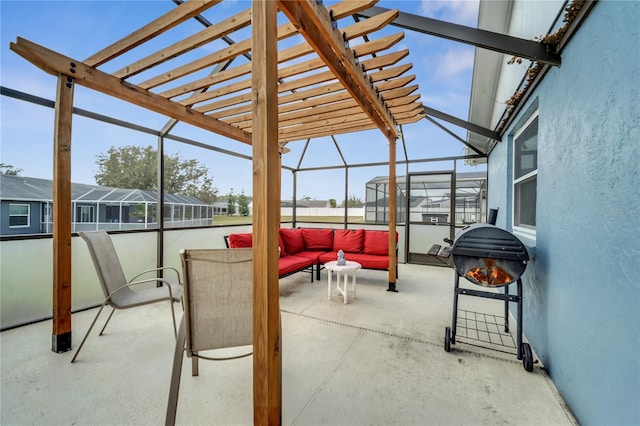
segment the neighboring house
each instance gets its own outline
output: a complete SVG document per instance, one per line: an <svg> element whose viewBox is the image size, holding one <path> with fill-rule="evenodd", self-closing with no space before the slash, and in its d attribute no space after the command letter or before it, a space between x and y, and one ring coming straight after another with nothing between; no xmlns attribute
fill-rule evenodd
<svg viewBox="0 0 640 426"><path fill-rule="evenodd" d="M218 215L219 216L223 215L227 215L229 211L229 202L225 200L220 200L222 201L216 201L213 205L213 209L214 215ZM237 201L235 204L234 202L235 208L235 212L234 214L238 215L238 206Z"/></svg>
<svg viewBox="0 0 640 426"><path fill-rule="evenodd" d="M157 226L157 192L135 189L123 189L73 183L72 188L72 231L103 229L107 230L152 228ZM0 174L0 235L52 233L52 180ZM165 227L209 225L213 220L213 206L204 204L196 198L182 195L164 194L164 216Z"/></svg>
<svg viewBox="0 0 640 426"><path fill-rule="evenodd" d="M397 191L397 210L396 218L398 223L404 223L406 218L405 212L408 208L410 222L424 222L436 224L452 223L461 224L472 223L484 221L486 214L485 198L486 192L486 172L468 172L456 173L454 178L452 173L423 173L412 173L410 177L412 190L407 191L407 176L400 176L396 177ZM387 176L378 176L366 182L366 197L365 204L367 221L382 223L386 223L388 219L388 184L389 180ZM452 185L455 185L455 220L450 222Z"/></svg>
<svg viewBox="0 0 640 426"><path fill-rule="evenodd" d="M524 275L524 332L558 390L580 422L585 424L640 425L640 283L637 264L640 257L640 80L640 1L598 1L593 7L561 52L561 66L552 66L517 108L500 141L496 142L471 134L467 140L488 154L488 208L499 208L497 225L515 233L529 248L532 259ZM506 100L512 96L523 76L527 63L508 65L505 56L477 49L469 121L496 131L503 124ZM480 3L479 28L529 39L544 35L563 6L563 1L536 2L516 0L512 2L484 1Z"/></svg>

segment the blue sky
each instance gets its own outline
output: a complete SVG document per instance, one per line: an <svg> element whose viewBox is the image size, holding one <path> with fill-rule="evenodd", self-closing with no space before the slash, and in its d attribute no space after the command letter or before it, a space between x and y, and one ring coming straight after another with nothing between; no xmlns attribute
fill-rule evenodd
<svg viewBox="0 0 640 426"><path fill-rule="evenodd" d="M45 73L10 50L8 45L19 36L80 61L175 7L170 0L136 1L14 1L0 0L0 82L2 86L55 100L56 78ZM405 37L395 49L409 48L411 55L400 63L411 62L423 104L463 119L467 117L474 51L472 47L404 30ZM0 161L22 169L21 175L52 179L53 110L26 104L6 97L0 97ZM110 146L137 145L156 145L155 137L76 117L72 143L72 178L74 182L94 183L96 155L107 151ZM169 141L166 150L186 158L196 158L207 166L217 188L223 193L230 191L251 193L251 162L238 159ZM464 153L464 146L428 121L422 120L402 128L410 159L460 155ZM167 118L76 85L75 106L159 130L167 122ZM381 1L377 5L469 26L476 26L478 1L432 1ZM388 143L378 130L335 136L341 151L349 164L387 161ZM342 161L330 137L310 141L304 159L300 160L306 141L292 142L288 146L293 151L283 157L283 165L309 167L341 165ZM340 201L344 198L343 170L298 173L298 197L308 196L319 199L335 198ZM180 123L172 132L181 136L250 155L250 147ZM372 168L350 168L348 193L364 199L364 183L372 177L389 174L387 166ZM233 14L250 6L248 1L226 1L212 9L216 12L207 16L212 21L218 20L217 15ZM452 162L444 163L410 165L410 172L453 168ZM291 174L284 171L282 198L291 198ZM464 138L466 131L447 124L448 128ZM397 28L384 29L379 36L404 31ZM398 140L398 161L405 158ZM458 161L458 171L470 170L463 163ZM341 26L351 25L354 21L347 19L340 22ZM400 166L397 173L404 174L406 167ZM201 25L194 21L190 24L196 29Z"/></svg>

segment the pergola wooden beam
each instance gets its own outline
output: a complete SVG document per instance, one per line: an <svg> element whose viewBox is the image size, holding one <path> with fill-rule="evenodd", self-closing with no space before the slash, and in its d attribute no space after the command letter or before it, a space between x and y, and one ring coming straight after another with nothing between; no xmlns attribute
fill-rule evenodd
<svg viewBox="0 0 640 426"><path fill-rule="evenodd" d="M53 197L54 201L53 206L53 305L52 352L65 352L71 350L72 336L71 317L72 301L71 226L72 222L71 171L71 152L74 85L61 73L58 77L55 112L53 159Z"/></svg>
<svg viewBox="0 0 640 426"><path fill-rule="evenodd" d="M202 128L247 144L251 144L251 135L237 128L169 100L163 97L126 82L87 65L19 37L15 43L10 43L10 48L15 52L35 65L47 72L54 75L62 74L73 78L74 82L81 85L175 119Z"/></svg>
<svg viewBox="0 0 640 426"><path fill-rule="evenodd" d="M252 1L253 26L252 31L252 88L255 129L253 137L253 323L253 392L255 425L280 425L282 420L281 396L282 392L281 363L281 351L278 258L278 229L280 225L281 173L280 155L277 134L278 127L277 112L277 56L270 54L277 49L276 31L277 17L277 4L272 1Z"/></svg>
<svg viewBox="0 0 640 426"><path fill-rule="evenodd" d="M394 121L380 98L374 91L371 84L367 82L361 68L355 63L353 51L347 48L341 34L333 28L328 12L324 7L312 0L285 1L279 0L278 4L280 8L297 27L297 29L325 62L336 77L359 103L370 118L389 140L395 140L398 136Z"/></svg>

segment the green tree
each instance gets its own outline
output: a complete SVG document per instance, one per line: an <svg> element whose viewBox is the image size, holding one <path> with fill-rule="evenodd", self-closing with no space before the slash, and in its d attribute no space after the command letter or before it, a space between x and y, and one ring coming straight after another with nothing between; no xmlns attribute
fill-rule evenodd
<svg viewBox="0 0 640 426"><path fill-rule="evenodd" d="M21 169L5 163L0 163L0 174L3 174L16 176L20 174L23 170Z"/></svg>
<svg viewBox="0 0 640 426"><path fill-rule="evenodd" d="M250 212L249 209L249 200L247 196L245 194L243 189L238 197L238 211L241 216L248 216Z"/></svg>
<svg viewBox="0 0 640 426"><path fill-rule="evenodd" d="M236 197L233 193L233 188L231 188L230 193L226 196L228 204L227 213L230 216L235 214L236 212Z"/></svg>
<svg viewBox="0 0 640 426"><path fill-rule="evenodd" d="M330 200L329 198L329 203L331 208L336 208L337 204L337 201L335 199L331 198Z"/></svg>
<svg viewBox="0 0 640 426"><path fill-rule="evenodd" d="M112 146L105 154L98 154L97 161L98 171L95 175L96 182L100 185L123 188L157 191L157 150L152 147L125 146L118 148ZM171 155L165 154L164 163L165 172L164 183L164 193L187 195L195 197L207 204L212 204L217 198L217 189L213 187L213 178L209 175L208 168L202 165L196 160L183 159L178 155Z"/></svg>
<svg viewBox="0 0 640 426"><path fill-rule="evenodd" d="M362 200L354 195L351 195L347 202L347 207L349 208L362 207L364 203L363 204ZM344 200L340 207L345 207L345 203Z"/></svg>

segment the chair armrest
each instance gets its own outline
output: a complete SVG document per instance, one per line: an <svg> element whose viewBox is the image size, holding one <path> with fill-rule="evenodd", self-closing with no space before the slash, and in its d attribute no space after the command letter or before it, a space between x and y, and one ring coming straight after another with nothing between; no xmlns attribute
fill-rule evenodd
<svg viewBox="0 0 640 426"><path fill-rule="evenodd" d="M141 284L153 282L160 283L168 288L170 298L173 298L171 284L167 281L163 279L159 278L149 278L151 279L146 279L127 283L109 294L106 299L107 300L120 291L126 288Z"/></svg>
<svg viewBox="0 0 640 426"><path fill-rule="evenodd" d="M176 268L172 267L160 267L158 268L150 269L139 273L133 277L129 280L129 284L137 278L143 275L154 272L163 271L167 270L175 272L176 275L178 280L178 284L182 285L182 283L179 272Z"/></svg>

